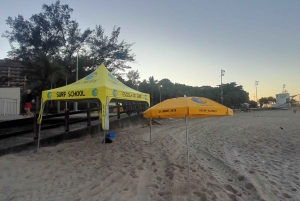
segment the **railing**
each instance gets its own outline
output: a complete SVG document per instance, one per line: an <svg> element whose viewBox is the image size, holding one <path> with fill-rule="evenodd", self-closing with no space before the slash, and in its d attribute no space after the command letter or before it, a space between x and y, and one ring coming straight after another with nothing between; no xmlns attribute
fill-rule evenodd
<svg viewBox="0 0 300 201"><path fill-rule="evenodd" d="M17 104L17 99L1 98L0 99L0 116L14 115L18 115Z"/></svg>
<svg viewBox="0 0 300 201"><path fill-rule="evenodd" d="M68 132L69 130L69 125L72 124L84 121L86 121L88 127L91 126L91 121L94 120L99 119L99 116L92 116L91 113L94 112L98 112L100 108L89 108L88 106L87 110L77 111L72 111L66 110L62 113L46 115L43 116L43 122L50 121L47 123L42 125L41 130L49 129L57 127L64 125L65 127L65 131ZM39 128L37 124L37 119L39 114L37 113L31 118L24 118L6 121L0 121L0 139L25 134L34 131L34 137L38 136ZM133 112L138 114L146 110L148 107L146 103L123 103L121 107L120 103L115 106L110 106L109 110L113 112L110 113L115 113L114 115L110 114L110 117L114 116L120 119L122 114L126 113L129 117ZM76 114L83 114L83 112L87 114L86 118L81 118L73 120L69 120L69 116ZM66 117L55 121L50 120L57 117L62 117ZM1 113L1 107L0 110Z"/></svg>

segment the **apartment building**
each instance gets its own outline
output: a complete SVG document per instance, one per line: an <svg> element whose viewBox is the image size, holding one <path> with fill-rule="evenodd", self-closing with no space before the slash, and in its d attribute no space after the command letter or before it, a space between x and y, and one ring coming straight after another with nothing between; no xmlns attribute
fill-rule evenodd
<svg viewBox="0 0 300 201"><path fill-rule="evenodd" d="M0 59L0 87L20 87L22 92L25 87L26 83L25 84L26 79L26 75L25 77L23 73L22 74L23 66L20 62L6 59Z"/></svg>

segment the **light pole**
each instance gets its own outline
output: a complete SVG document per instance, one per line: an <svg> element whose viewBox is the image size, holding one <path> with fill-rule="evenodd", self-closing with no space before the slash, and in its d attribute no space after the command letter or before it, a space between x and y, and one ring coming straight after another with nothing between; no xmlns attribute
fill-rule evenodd
<svg viewBox="0 0 300 201"><path fill-rule="evenodd" d="M80 49L78 50L77 51L77 55L76 70L76 83L78 80L78 65L79 61L78 63L79 58L78 54L80 50L81 52L81 49ZM74 104L74 110L77 111L78 109L78 104L76 101ZM83 51L85 52L84 49Z"/></svg>
<svg viewBox="0 0 300 201"><path fill-rule="evenodd" d="M222 70L221 68L221 101L223 105L223 95L222 82L222 77L224 76L225 70Z"/></svg>
<svg viewBox="0 0 300 201"><path fill-rule="evenodd" d="M67 110L68 109L67 102L66 100L65 102L65 110ZM67 85L67 75L66 77L66 87Z"/></svg>
<svg viewBox="0 0 300 201"><path fill-rule="evenodd" d="M77 56L76 69L76 83L78 80L78 53L80 50L81 49L77 50ZM78 103L76 102L74 102L74 110L77 111L78 109Z"/></svg>
<svg viewBox="0 0 300 201"><path fill-rule="evenodd" d="M161 90L162 86L161 84L159 88L160 96L160 103L161 101Z"/></svg>
<svg viewBox="0 0 300 201"><path fill-rule="evenodd" d="M257 98L257 86L259 82L260 81L255 81L256 91L256 103L258 101Z"/></svg>
<svg viewBox="0 0 300 201"><path fill-rule="evenodd" d="M137 92L139 87L139 86L141 82L139 80L137 83Z"/></svg>

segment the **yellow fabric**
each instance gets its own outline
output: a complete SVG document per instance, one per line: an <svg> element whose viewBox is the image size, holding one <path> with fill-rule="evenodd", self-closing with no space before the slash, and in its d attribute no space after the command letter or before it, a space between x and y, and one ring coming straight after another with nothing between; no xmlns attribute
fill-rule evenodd
<svg viewBox="0 0 300 201"><path fill-rule="evenodd" d="M92 99L97 98L103 101L108 96L110 100L113 99L129 100L136 101L143 101L150 102L150 95L135 90L125 85L113 76L106 68L102 63L94 72L89 75L76 82L66 86L45 91L42 92L42 97L44 101L51 100L73 100Z"/></svg>
<svg viewBox="0 0 300 201"><path fill-rule="evenodd" d="M203 117L220 116L233 116L233 111L225 106L218 103L209 99L200 97L182 97L178 98L168 99L146 110L143 114L145 118L182 118L185 116L189 118Z"/></svg>
<svg viewBox="0 0 300 201"><path fill-rule="evenodd" d="M104 129L104 119L106 111L105 112L107 97L109 102L113 99L123 100L140 101L148 102L150 106L150 95L148 94L137 91L125 85L113 76L106 68L102 63L94 72L76 82L69 85L58 88L47 90L42 92L42 105L47 101L57 101L74 100L72 101L80 100L97 99L101 101L102 107L102 111L100 115L102 119L102 126ZM38 121L39 125L41 123L43 110L41 108Z"/></svg>

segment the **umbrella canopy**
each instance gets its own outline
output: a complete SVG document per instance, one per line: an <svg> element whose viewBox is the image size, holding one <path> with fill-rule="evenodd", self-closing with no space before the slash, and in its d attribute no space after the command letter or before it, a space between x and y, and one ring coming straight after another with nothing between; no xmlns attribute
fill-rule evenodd
<svg viewBox="0 0 300 201"><path fill-rule="evenodd" d="M225 106L218 103L209 99L201 97L182 97L176 98L168 99L150 108L143 113L144 118L182 118L186 117L188 118L199 117L224 116L233 116L233 111Z"/></svg>

